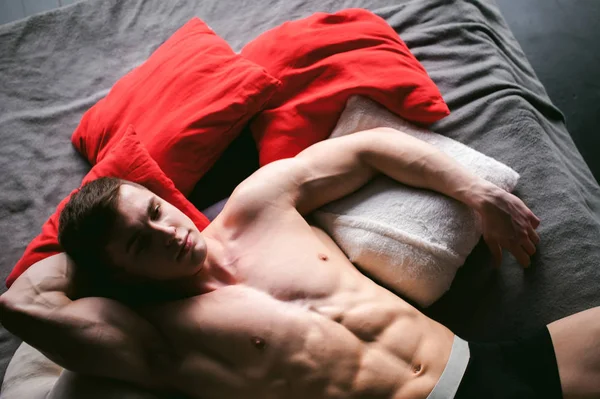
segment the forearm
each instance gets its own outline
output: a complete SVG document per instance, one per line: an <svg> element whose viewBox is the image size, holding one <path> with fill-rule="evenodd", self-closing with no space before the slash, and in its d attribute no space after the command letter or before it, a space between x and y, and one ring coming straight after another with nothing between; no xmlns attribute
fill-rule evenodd
<svg viewBox="0 0 600 399"><path fill-rule="evenodd" d="M382 128L372 131L370 144L365 149L362 155L364 162L377 171L386 175L406 185L436 191L462 202L475 209L479 210L486 193L499 189L495 185L471 173L456 161L432 145L407 134L393 129Z"/></svg>
<svg viewBox="0 0 600 399"><path fill-rule="evenodd" d="M87 298L73 302L65 307L47 310L34 304L24 304L22 300L18 301L12 300L9 305L3 304L1 315L2 323L7 329L43 353L52 361L69 370L83 374L120 379L150 388L158 388L162 385L157 378L151 356L157 354L149 350L151 346L159 346L162 339L158 336L154 337L151 326L135 326L135 339L131 338L126 329L107 323L98 311L94 300L104 300L99 298Z"/></svg>
<svg viewBox="0 0 600 399"><path fill-rule="evenodd" d="M72 271L69 264L60 258L49 259L45 265L41 262L33 266L11 286L8 292L0 297L0 320L7 329L40 351L57 364L74 372L129 381L148 388L162 388L166 382L160 372L161 358L168 357L165 341L151 324L128 308L115 301L98 297L83 298L73 301L66 294L72 284Z"/></svg>

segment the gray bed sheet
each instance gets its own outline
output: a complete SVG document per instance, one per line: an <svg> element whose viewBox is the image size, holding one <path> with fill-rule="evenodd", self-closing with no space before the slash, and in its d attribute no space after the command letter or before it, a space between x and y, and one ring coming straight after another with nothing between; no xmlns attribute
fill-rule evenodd
<svg viewBox="0 0 600 399"><path fill-rule="evenodd" d="M501 270L491 270L487 249L481 242L460 271L449 293L426 312L468 340L490 340L517 336L564 316L600 304L600 190L566 130L562 115L551 103L493 1L415 0L411 1L343 0L215 0L199 1L127 0L95 1L84 2L0 27L0 248L0 276L3 280L59 201L80 183L89 166L73 151L69 139L84 111L105 95L117 79L146 59L167 37L194 15L203 19L237 51L262 32L285 21L302 17L317 11L332 11L353 6L374 10L396 29L439 87L453 114L433 126L434 130L466 144L511 166L522 175L516 192L542 220L539 231L542 240L530 269L524 271L506 254ZM4 330L0 331L0 379L19 341Z"/></svg>

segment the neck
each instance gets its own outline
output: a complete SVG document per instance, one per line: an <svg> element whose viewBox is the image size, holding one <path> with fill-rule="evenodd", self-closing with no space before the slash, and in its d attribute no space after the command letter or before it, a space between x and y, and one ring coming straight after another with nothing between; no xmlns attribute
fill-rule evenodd
<svg viewBox="0 0 600 399"><path fill-rule="evenodd" d="M190 296L204 294L226 286L236 284L235 270L231 267L231 263L228 259L227 253L221 241L214 237L208 234L203 234L207 249L207 255L203 262L202 267L196 274L191 277L182 280L183 288Z"/></svg>

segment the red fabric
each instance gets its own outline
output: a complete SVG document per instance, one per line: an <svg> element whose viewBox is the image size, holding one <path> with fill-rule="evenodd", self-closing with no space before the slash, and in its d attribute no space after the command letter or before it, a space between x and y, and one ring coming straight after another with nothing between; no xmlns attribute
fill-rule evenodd
<svg viewBox="0 0 600 399"><path fill-rule="evenodd" d="M141 141L166 175L172 179L178 189L187 196L197 182L209 169L252 117L259 112L281 83L261 67L234 53L226 41L219 37L203 22L197 18L193 18L175 33L150 56L147 61L127 74L116 83L107 96L86 112L72 137L72 143L93 165L104 157L112 142L123 134L130 123L135 126Z"/></svg>
<svg viewBox="0 0 600 399"><path fill-rule="evenodd" d="M192 220L199 230L203 230L209 223L208 219L176 189L173 183L162 171L151 157L146 149L140 142L132 126L130 126L125 135L98 164L94 166L84 178L81 185L104 176L112 176L132 181L145 186L156 194L182 211ZM7 288L29 267L39 261L63 251L58 242L58 224L60 213L70 198L78 189L76 189L60 202L55 212L45 223L42 227L42 231L28 246L8 277L6 282Z"/></svg>
<svg viewBox="0 0 600 399"><path fill-rule="evenodd" d="M359 94L373 99L404 119L420 124L430 124L448 115L449 111L439 91L422 66L392 28L381 18L364 9L348 9L333 14L317 13L307 18L286 23L263 34L245 46L240 54L246 58L265 67L270 74L281 80L282 86L252 123L251 128L259 149L261 166L281 158L292 157L307 147L328 137L335 126L348 98L352 95Z"/></svg>

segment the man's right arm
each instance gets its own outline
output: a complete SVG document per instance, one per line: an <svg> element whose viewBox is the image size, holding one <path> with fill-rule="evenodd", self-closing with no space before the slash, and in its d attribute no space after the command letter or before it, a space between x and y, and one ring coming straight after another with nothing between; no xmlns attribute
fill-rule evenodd
<svg viewBox="0 0 600 399"><path fill-rule="evenodd" d="M79 373L125 380L147 388L168 389L167 377L173 358L166 342L154 326L127 307L114 300L97 297L89 297L73 300L75 293L75 267L66 254L62 253L36 263L17 279L8 291L0 297L0 320L7 329L43 353L50 359L66 369Z"/></svg>

